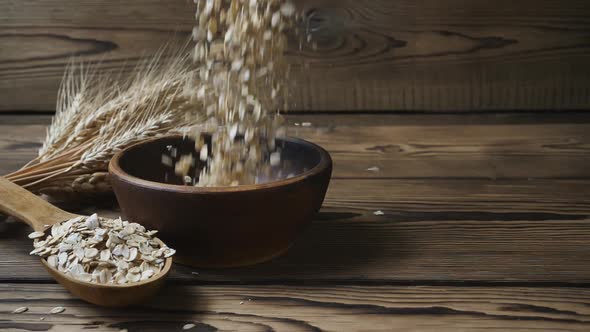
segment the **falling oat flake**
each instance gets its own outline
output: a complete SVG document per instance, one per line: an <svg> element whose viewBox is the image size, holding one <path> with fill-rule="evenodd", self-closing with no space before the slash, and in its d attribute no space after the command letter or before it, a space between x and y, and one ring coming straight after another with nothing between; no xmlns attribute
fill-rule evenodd
<svg viewBox="0 0 590 332"><path fill-rule="evenodd" d="M186 324L181 328L184 330L188 330L193 328L197 325L191 323L190 324Z"/></svg>
<svg viewBox="0 0 590 332"><path fill-rule="evenodd" d="M380 211L376 211L375 210L374 215L379 216L383 216L385 213L384 212L379 210Z"/></svg>
<svg viewBox="0 0 590 332"><path fill-rule="evenodd" d="M375 166L373 167L371 167L367 169L367 171L376 172L380 171L380 168Z"/></svg>

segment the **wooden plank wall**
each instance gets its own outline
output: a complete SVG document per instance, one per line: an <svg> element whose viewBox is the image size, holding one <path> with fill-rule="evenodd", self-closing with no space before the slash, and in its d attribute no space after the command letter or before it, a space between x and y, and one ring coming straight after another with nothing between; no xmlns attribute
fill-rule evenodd
<svg viewBox="0 0 590 332"><path fill-rule="evenodd" d="M590 7L587 0L297 0L298 4L305 8L318 43L318 50L292 48L288 55L300 70L292 87L292 109L305 111L427 111L543 110L587 109L590 105ZM140 55L152 52L168 40L185 38L193 23L193 5L191 0L0 0L0 111L50 111L54 109L56 91L66 62L73 55L92 61L102 59L104 67L115 68L133 64Z"/></svg>

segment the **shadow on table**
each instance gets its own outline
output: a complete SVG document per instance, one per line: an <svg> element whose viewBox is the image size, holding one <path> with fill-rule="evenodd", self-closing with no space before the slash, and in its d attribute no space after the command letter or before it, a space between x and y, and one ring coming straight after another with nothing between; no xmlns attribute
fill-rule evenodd
<svg viewBox="0 0 590 332"><path fill-rule="evenodd" d="M386 248L393 246L403 248L405 242L402 234L382 225L393 223L386 217L373 217L350 212L328 211L324 210L318 214L310 228L299 238L291 249L283 256L267 264L270 271L274 267L279 267L282 273L292 271L295 275L303 269L307 269L309 274L330 278L340 273L348 275L355 275L359 278L364 278L364 267L386 259L390 264L397 260L403 259L402 249L395 256Z"/></svg>
<svg viewBox="0 0 590 332"><path fill-rule="evenodd" d="M208 312L206 302L195 287L188 289L184 287L168 283L161 289L155 297L138 306L125 309L118 314L123 313L128 320L122 319L117 323L108 327L122 330L126 329L128 332L171 331L178 331L182 330L185 324L194 324L194 329L198 331L215 331L215 328L205 323L200 322L205 317L201 317Z"/></svg>
<svg viewBox="0 0 590 332"><path fill-rule="evenodd" d="M372 211L359 211L329 208L321 211L314 219L313 223L300 237L286 254L269 262L250 267L231 269L207 270L176 265L174 269L173 278L196 281L215 282L233 281L242 282L299 282L303 280L310 282L320 279L327 281L336 279L349 280L369 279L371 271L376 271L375 267L383 262L390 266L402 261L408 254L407 241L394 220L387 216L374 216Z"/></svg>
<svg viewBox="0 0 590 332"><path fill-rule="evenodd" d="M12 217L10 217L0 213L0 239L12 239L27 238L27 235L32 231L29 227Z"/></svg>

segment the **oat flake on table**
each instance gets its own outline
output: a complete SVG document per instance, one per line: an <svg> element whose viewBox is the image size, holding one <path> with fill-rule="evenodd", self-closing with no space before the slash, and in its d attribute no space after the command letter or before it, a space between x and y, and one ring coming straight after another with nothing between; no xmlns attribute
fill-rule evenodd
<svg viewBox="0 0 590 332"><path fill-rule="evenodd" d="M19 307L12 311L12 313L17 314L23 313L27 311L28 311L28 307Z"/></svg>
<svg viewBox="0 0 590 332"><path fill-rule="evenodd" d="M67 309L64 307L53 307L55 308L51 309L49 313L52 314L57 314L62 313Z"/></svg>
<svg viewBox="0 0 590 332"><path fill-rule="evenodd" d="M188 330L193 328L197 325L190 323L189 324L185 324L182 328L184 330Z"/></svg>

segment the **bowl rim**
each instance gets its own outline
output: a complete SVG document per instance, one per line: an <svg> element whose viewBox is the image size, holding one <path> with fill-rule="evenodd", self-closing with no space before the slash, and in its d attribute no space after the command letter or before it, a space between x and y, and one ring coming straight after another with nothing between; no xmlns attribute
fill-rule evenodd
<svg viewBox="0 0 590 332"><path fill-rule="evenodd" d="M275 181L258 184L248 185L242 185L234 187L202 187L188 186L169 184L147 180L139 178L124 171L120 165L120 161L123 156L130 151L144 145L152 144L157 141L167 139L183 138L183 135L167 135L141 141L129 146L115 154L109 163L108 170L110 175L116 177L120 180L142 188L180 193L194 194L217 193L233 193L276 188L298 182L318 174L332 166L332 160L329 153L324 149L318 145L302 139L293 137L284 137L279 139L288 142L305 145L317 151L320 155L320 159L318 163L310 169L291 178Z"/></svg>

